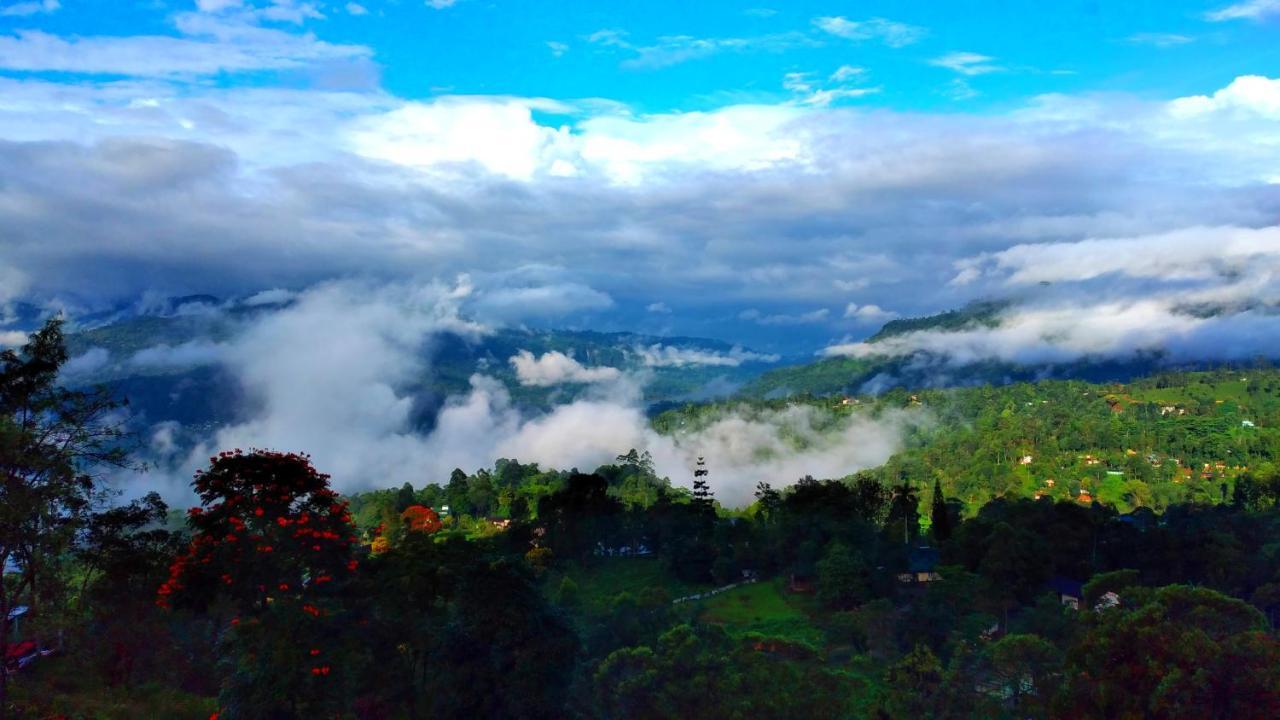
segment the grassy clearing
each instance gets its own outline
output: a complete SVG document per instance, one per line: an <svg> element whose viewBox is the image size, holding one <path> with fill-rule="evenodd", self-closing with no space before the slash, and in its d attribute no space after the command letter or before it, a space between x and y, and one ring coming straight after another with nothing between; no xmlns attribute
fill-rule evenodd
<svg viewBox="0 0 1280 720"><path fill-rule="evenodd" d="M803 642L814 647L822 647L823 633L815 626L806 610L806 598L786 595L779 579L742 586L703 601L701 619L707 622L722 624L736 634L755 633Z"/></svg>
<svg viewBox="0 0 1280 720"><path fill-rule="evenodd" d="M685 583L667 574L660 560L653 558L606 558L573 569L566 573L578 586L578 597L584 608L598 612L606 610L612 599L621 593L626 592L638 597L644 592L652 588L662 588L672 599L710 589L710 585ZM558 574L548 579L548 587L556 588L564 574Z"/></svg>

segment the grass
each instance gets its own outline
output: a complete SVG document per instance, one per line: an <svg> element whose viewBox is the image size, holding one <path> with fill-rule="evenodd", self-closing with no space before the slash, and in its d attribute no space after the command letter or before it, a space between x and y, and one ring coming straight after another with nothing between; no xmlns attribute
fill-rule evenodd
<svg viewBox="0 0 1280 720"><path fill-rule="evenodd" d="M70 720L134 720L138 718L161 720L188 720L192 718L207 718L216 708L216 699L194 695L172 687L149 683L128 687L105 685L97 674L72 657L54 656L38 660L27 670L12 678L10 686L12 706L21 710L15 717L64 717Z"/></svg>
<svg viewBox="0 0 1280 720"><path fill-rule="evenodd" d="M723 625L735 634L755 633L802 642L816 648L824 644L823 633L814 625L805 609L807 598L785 595L780 580L745 585L715 596L702 602L701 620Z"/></svg>
<svg viewBox="0 0 1280 720"><path fill-rule="evenodd" d="M1131 388L1130 396L1137 400L1165 405L1193 405L1199 403L1209 404L1217 400L1235 403L1239 405L1250 405L1251 399L1247 391L1248 383L1240 380L1224 380L1207 384L1193 382L1181 387L1155 388Z"/></svg>
<svg viewBox="0 0 1280 720"><path fill-rule="evenodd" d="M672 599L708 589L709 585L689 584L670 576L666 571L661 561L655 558L603 558L585 566L580 566L567 573L578 586L578 599L587 610L602 611L607 609L611 600L623 591L638 597L645 591L652 588L662 588ZM558 587L562 574L548 578L550 588Z"/></svg>

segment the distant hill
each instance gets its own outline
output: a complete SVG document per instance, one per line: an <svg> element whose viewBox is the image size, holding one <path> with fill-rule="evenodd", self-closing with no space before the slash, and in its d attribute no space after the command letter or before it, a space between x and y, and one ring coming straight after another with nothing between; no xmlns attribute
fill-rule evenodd
<svg viewBox="0 0 1280 720"><path fill-rule="evenodd" d="M480 371L505 383L516 405L531 410L545 409L553 401L569 400L584 390L584 386L528 387L520 384L508 360L523 349L538 355L558 350L589 366L607 366L646 371L645 400L660 407L727 395L778 363L777 359L711 339L586 331L500 329L477 340L450 333L441 334L430 344L429 373L405 391L414 395L423 423L430 424L435 411L448 396L468 392L472 375ZM72 324L66 341L77 371L72 380L79 384L105 384L129 399L131 410L153 423L172 419L192 428L232 422L245 401L234 377L207 356L220 343L231 342L246 322L279 306L237 306L204 296L171 299L156 314L134 315L97 324ZM638 350L657 345L684 354L724 358L723 364L675 364L648 367ZM189 363L159 365L137 362L149 351L162 346L191 349Z"/></svg>
<svg viewBox="0 0 1280 720"><path fill-rule="evenodd" d="M1068 363L1034 364L988 361L961 365L951 362L944 356L922 350L908 355L869 355L861 357L834 356L807 363L773 368L746 384L738 394L745 398L773 399L796 395L816 395L878 393L895 388L957 387L977 385L1001 385L1045 379L1071 379L1095 382L1123 382L1164 370L1193 370L1213 368L1213 363L1187 363L1173 365L1157 353L1138 354L1125 359L1087 358ZM998 325L1000 313L1012 305L1006 301L982 301L952 311L921 317L892 320L867 339L866 343L872 347L891 338L922 331L954 332Z"/></svg>
<svg viewBox="0 0 1280 720"><path fill-rule="evenodd" d="M982 327L996 327L999 323L999 314L1012 304L1007 301L980 301L968 305L963 308L928 316L890 320L876 333L867 339L867 343L875 343L891 337L927 330L956 331Z"/></svg>

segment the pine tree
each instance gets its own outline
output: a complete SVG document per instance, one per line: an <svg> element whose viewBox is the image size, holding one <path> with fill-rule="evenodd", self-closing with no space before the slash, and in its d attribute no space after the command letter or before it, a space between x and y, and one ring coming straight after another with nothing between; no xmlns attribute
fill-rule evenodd
<svg viewBox="0 0 1280 720"><path fill-rule="evenodd" d="M704 479L709 475L704 458L699 456L696 464L696 468L694 472L693 491L693 501L695 505L704 510L713 510L713 506L714 498L708 482Z"/></svg>
<svg viewBox="0 0 1280 720"><path fill-rule="evenodd" d="M932 531L935 539L939 542L945 542L951 535L951 521L939 480L935 479L935 485L933 491L931 514Z"/></svg>

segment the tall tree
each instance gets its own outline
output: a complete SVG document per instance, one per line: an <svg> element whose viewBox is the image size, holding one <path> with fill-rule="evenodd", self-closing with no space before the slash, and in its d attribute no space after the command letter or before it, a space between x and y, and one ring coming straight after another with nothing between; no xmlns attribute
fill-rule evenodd
<svg viewBox="0 0 1280 720"><path fill-rule="evenodd" d="M58 373L68 358L60 319L51 319L19 350L0 351L0 572L16 566L17 582L0 582L0 658L7 654L11 629L8 619L11 608L20 600L34 607L40 604L43 591L58 585L58 578L52 571L58 558L63 556L87 518L95 500L100 498L92 472L106 465L124 466L127 456L121 444L123 429L113 418L112 411L120 405L104 390L84 391L66 389L58 385ZM5 716L8 690L4 673L0 673L0 720Z"/></svg>
<svg viewBox="0 0 1280 720"><path fill-rule="evenodd" d="M949 513L939 480L935 479L933 491L931 510L931 525L934 538L939 542L944 542L951 537L951 521Z"/></svg>

